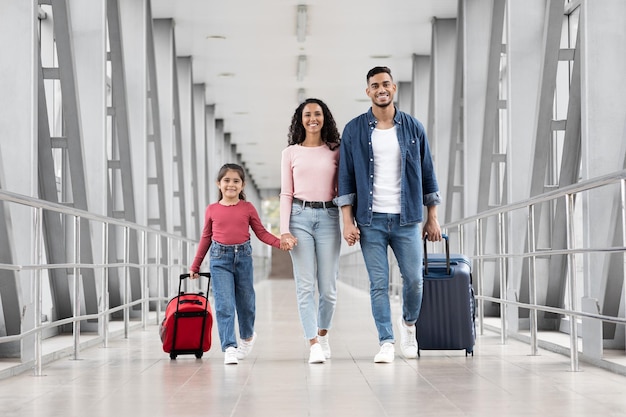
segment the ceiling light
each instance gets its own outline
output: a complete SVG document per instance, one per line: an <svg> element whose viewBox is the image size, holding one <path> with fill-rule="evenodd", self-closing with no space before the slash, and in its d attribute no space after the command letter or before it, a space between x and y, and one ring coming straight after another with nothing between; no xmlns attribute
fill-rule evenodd
<svg viewBox="0 0 626 417"><path fill-rule="evenodd" d="M304 55L300 55L298 56L297 69L297 80L299 81L303 81L305 76L307 63L307 57Z"/></svg>
<svg viewBox="0 0 626 417"><path fill-rule="evenodd" d="M297 24L296 28L297 38L298 42L303 42L306 40L307 24L307 5L298 5L297 10Z"/></svg>
<svg viewBox="0 0 626 417"><path fill-rule="evenodd" d="M297 92L297 103L301 103L305 101L306 97L306 91L304 88L300 88Z"/></svg>
<svg viewBox="0 0 626 417"><path fill-rule="evenodd" d="M218 73L218 77L223 78L227 78L234 77L235 75L234 73L228 72Z"/></svg>
<svg viewBox="0 0 626 417"><path fill-rule="evenodd" d="M225 40L226 38L225 36L221 35L208 35L207 34L206 39L211 40Z"/></svg>
<svg viewBox="0 0 626 417"><path fill-rule="evenodd" d="M391 58L391 55L386 55L383 54L379 55L370 55L370 58L375 59L387 59Z"/></svg>

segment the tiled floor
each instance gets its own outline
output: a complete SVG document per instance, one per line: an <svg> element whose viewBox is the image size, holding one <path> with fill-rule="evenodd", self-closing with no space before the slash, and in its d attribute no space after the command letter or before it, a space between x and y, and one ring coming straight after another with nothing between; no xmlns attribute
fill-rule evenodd
<svg viewBox="0 0 626 417"><path fill-rule="evenodd" d="M46 365L43 376L34 376L29 372L0 381L0 416L72 417L179 416L297 417L304 416L412 417L487 416L626 416L626 377L583 364L580 372L571 372L567 357L541 350L540 356L529 356L529 346L513 340L502 346L496 333L479 336L473 357L466 357L464 351L424 351L418 360L406 360L398 355L393 364L373 364L378 347L367 294L340 284L335 325L331 333L332 359L325 364L309 365L296 309L293 280L269 280L257 286L257 330L259 338L252 355L238 365L224 366L216 332L212 348L200 361L191 356L181 356L174 362L162 351L156 324L151 324L147 331L138 330L131 332L128 339L114 338L107 348L95 347L82 351L79 360L65 358Z"/></svg>

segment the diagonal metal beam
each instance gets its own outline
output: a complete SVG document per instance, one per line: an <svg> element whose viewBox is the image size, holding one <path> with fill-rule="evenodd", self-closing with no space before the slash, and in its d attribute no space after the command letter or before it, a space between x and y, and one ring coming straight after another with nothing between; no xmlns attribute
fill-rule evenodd
<svg viewBox="0 0 626 417"><path fill-rule="evenodd" d="M491 29L487 76L485 107L481 153L477 205L477 214L489 208L489 196L491 185L492 162L498 117L498 101L500 62L500 58L501 52L506 0L494 0L491 21Z"/></svg>
<svg viewBox="0 0 626 417"><path fill-rule="evenodd" d="M452 109L448 169L447 177L448 183L445 200L446 204L445 208L444 223L452 222L453 208L457 206L457 212L461 217L464 212L464 184L456 184L457 177L457 173L462 173L459 177L463 182L464 162L464 140L461 120L462 116L463 90L464 32L464 0L459 0L457 10L457 26L456 57ZM454 199L455 195L458 199Z"/></svg>
<svg viewBox="0 0 626 417"><path fill-rule="evenodd" d="M41 60L41 55L39 56L38 105L38 169L40 198L49 201L58 202L58 193L55 174L46 98L44 84L44 78ZM44 211L43 216L43 227L44 247L48 258L48 262L61 264L67 262L66 245L59 245L58 241L65 234L60 214ZM64 319L72 316L70 291L68 276L66 269L55 268L48 270L51 292L58 319Z"/></svg>
<svg viewBox="0 0 626 417"><path fill-rule="evenodd" d="M534 155L531 171L531 181L530 198L544 192L546 172L552 135L551 125L553 116L553 106L561 36L564 8L563 0L548 0L546 7L548 12L544 27L543 50L539 88L539 99L535 121L535 132Z"/></svg>
<svg viewBox="0 0 626 417"><path fill-rule="evenodd" d="M136 222L135 196L132 173L132 164L128 115L126 80L124 72L124 62L122 46L120 14L118 0L107 0L107 15L112 81L112 104L114 108L113 140L117 139L118 155L120 166L119 173L121 177L124 219L131 222ZM133 267L130 271L130 283L132 298L134 300L141 298L141 290L140 271ZM129 261L133 264L139 264L138 243L137 231L132 231L129 235ZM112 208L109 204L109 216L113 215ZM118 250L110 250L108 254L115 254ZM109 197L116 198L116 193L111 193ZM111 243L117 242L115 239L111 239Z"/></svg>
<svg viewBox="0 0 626 417"><path fill-rule="evenodd" d="M61 86L64 128L67 141L67 151L70 168L70 178L73 203L74 207L88 211L87 196L85 178L85 170L83 161L82 134L78 102L79 103L75 70L75 64L72 41L70 34L71 23L67 2L63 0L51 0L54 24L54 31L59 69L59 78ZM81 270L86 314L95 314L98 310L97 295L94 270L89 269ZM81 261L85 263L93 263L93 255L90 230L88 222L80 221Z"/></svg>

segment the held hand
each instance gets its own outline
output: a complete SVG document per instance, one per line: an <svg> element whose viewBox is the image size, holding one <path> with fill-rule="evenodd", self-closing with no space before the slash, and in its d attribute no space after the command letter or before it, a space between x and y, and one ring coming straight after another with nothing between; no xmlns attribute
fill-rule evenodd
<svg viewBox="0 0 626 417"><path fill-rule="evenodd" d="M344 225L343 235L344 239L348 244L349 246L353 246L354 244L360 240L360 231L356 225L352 224L346 224L348 225Z"/></svg>
<svg viewBox="0 0 626 417"><path fill-rule="evenodd" d="M290 233L285 233L281 235L280 242L280 249L286 251L293 249L293 247L297 245L297 238L296 238Z"/></svg>
<svg viewBox="0 0 626 417"><path fill-rule="evenodd" d="M191 279L195 279L199 278L199 274L196 272L190 270L189 273Z"/></svg>

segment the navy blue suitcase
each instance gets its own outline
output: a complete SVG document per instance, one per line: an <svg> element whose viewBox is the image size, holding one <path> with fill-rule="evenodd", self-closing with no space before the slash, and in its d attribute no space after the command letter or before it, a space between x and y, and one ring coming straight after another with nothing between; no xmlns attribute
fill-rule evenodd
<svg viewBox="0 0 626 417"><path fill-rule="evenodd" d="M467 257L457 254L450 255L448 237L444 235L446 254L427 254L426 239L424 243L424 264L423 301L419 317L416 323L416 336L418 344L418 357L421 350L457 350L464 349L467 355L472 354L475 342L475 304L474 291L472 286L471 265Z"/></svg>

